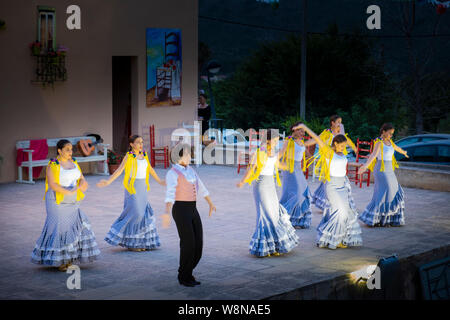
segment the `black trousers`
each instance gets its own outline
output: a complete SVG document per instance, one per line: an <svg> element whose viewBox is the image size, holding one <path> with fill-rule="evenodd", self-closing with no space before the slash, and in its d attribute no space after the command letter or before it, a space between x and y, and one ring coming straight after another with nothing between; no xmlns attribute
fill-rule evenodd
<svg viewBox="0 0 450 320"><path fill-rule="evenodd" d="M191 279L193 270L197 265L202 255L203 241L203 233L201 219L196 207L196 201L175 201L172 210L172 215L175 221L180 240L180 256L178 274L179 279L187 281Z"/></svg>

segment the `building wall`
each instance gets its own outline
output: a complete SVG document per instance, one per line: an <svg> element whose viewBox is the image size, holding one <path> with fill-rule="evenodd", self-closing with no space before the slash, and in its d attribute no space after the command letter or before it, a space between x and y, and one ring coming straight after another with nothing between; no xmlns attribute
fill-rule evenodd
<svg viewBox="0 0 450 320"><path fill-rule="evenodd" d="M132 56L131 78L132 92L132 133L143 134L143 124L155 124L157 145L170 140L170 132L184 122L193 122L196 113L197 93L197 0L166 0L150 1L128 0L79 0L75 2L59 0L31 1L27 0L10 0L0 2L1 19L6 20L6 29L0 31L1 50L0 57L0 155L4 159L1 167L0 182L12 182L17 176L15 143L19 140L78 136L88 132L100 133L106 143L112 144L113 135L112 90L112 56ZM159 28L180 28L182 32L183 73L182 78L182 106L146 108L146 60L145 29L150 27ZM28 45L36 39L38 4L56 8L56 42L69 48L66 59L68 81L55 84L53 88L31 83L35 66ZM66 26L66 7L76 3L81 9L81 30L68 30Z"/></svg>

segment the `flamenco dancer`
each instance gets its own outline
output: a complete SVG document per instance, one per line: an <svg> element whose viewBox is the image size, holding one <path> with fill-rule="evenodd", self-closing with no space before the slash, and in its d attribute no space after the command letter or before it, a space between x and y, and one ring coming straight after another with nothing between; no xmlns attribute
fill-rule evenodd
<svg viewBox="0 0 450 320"><path fill-rule="evenodd" d="M293 130L293 127L298 126L302 122L298 122L291 127L292 136L286 138L281 152L283 155L280 161L286 164L287 170L282 171L282 195L279 203L285 208L290 216L290 220L294 228L309 228L311 223L311 206L312 196L303 172L306 170L306 159L305 154L307 151L306 147L315 144L315 140L304 141L303 137L305 133L304 129Z"/></svg>
<svg viewBox="0 0 450 320"><path fill-rule="evenodd" d="M237 185L240 189L246 182L250 185L254 180L253 192L257 215L256 224L256 228L249 246L250 253L258 257L267 257L272 255L276 256L288 252L298 245L298 238L290 221L290 217L285 208L279 203L274 180L274 173L276 176L277 184L281 187L281 182L279 177L278 168L287 169L283 164L279 162L280 155L275 150L278 145L279 138L274 129L268 129L266 143L262 142L261 145L253 156L250 164L243 178Z"/></svg>
<svg viewBox="0 0 450 320"><path fill-rule="evenodd" d="M57 142L57 157L49 161L46 171L45 193L44 198L46 205L47 217L41 234L31 255L31 262L38 264L55 266L61 271L66 271L68 267L77 262L93 262L100 253L94 235L87 217L80 209L80 203L88 187L87 183L76 160L72 158L72 143L64 139Z"/></svg>
<svg viewBox="0 0 450 320"><path fill-rule="evenodd" d="M171 211L176 224L180 240L180 254L178 274L178 280L180 284L189 287L202 284L192 275L194 269L200 260L202 255L203 241L203 232L201 219L196 207L196 199L198 194L205 198L209 205L209 217L216 208L209 197L209 193L197 174L189 165L191 161L190 147L182 147L178 154L178 159L166 175L166 212L162 215L163 223L163 227L167 228L170 224L171 219L169 213ZM177 153L174 149L170 154Z"/></svg>
<svg viewBox="0 0 450 320"><path fill-rule="evenodd" d="M330 117L330 128L323 131L318 137L329 146L333 145L332 144L333 138L339 134L344 134L341 130L342 128L342 118L338 115L334 115ZM312 202L317 208L323 211L327 203L325 188L325 183L321 182L318 187L315 191L313 195ZM348 145L352 148L355 153L357 152L356 146L354 144L348 136L348 134L345 134L347 141ZM342 153L346 156L348 153L345 147ZM320 157L320 151L319 154Z"/></svg>
<svg viewBox="0 0 450 320"><path fill-rule="evenodd" d="M143 138L137 135L134 135L129 138L130 151L127 153L119 167L108 180L102 180L96 185L101 188L108 186L125 171L123 183L125 188L124 193L124 207L122 212L118 219L114 222L104 240L114 246L118 245L126 248L131 251L144 251L153 249L159 247L160 243L155 224L155 219L152 207L150 205L147 198L147 192L150 190L149 181L150 174L159 184L164 186L165 182L160 179L149 162L148 155L143 149Z"/></svg>
<svg viewBox="0 0 450 320"><path fill-rule="evenodd" d="M362 246L361 229L357 220L358 215L351 192L351 187L346 172L347 159L344 153L347 143L347 138L343 135L338 134L333 138L331 147L321 139L304 124L301 124L294 129L302 128L318 143L321 153L321 157L318 163L320 170L319 180L328 182L324 186L327 199L323 217L317 228L318 233L316 242L319 247L327 247L331 249L342 248L349 246Z"/></svg>
<svg viewBox="0 0 450 320"><path fill-rule="evenodd" d="M397 180L394 171L398 166L394 154L394 150L408 157L407 152L394 144L392 138L395 128L389 123L384 123L380 130L380 136L375 141L374 150L364 165L359 169L358 174L362 174L368 168L374 172L374 191L372 199L359 219L369 226L401 226L405 224L404 213L404 192Z"/></svg>

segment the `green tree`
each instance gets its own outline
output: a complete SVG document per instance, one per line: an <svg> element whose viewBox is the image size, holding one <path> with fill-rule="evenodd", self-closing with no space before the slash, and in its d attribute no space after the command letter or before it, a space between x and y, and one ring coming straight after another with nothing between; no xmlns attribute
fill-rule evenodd
<svg viewBox="0 0 450 320"><path fill-rule="evenodd" d="M307 100L306 121L314 120L325 126L327 117L340 111L351 114L357 105L366 107L370 99L383 106L377 112L383 114L383 119L397 118L402 114L397 111L402 109L403 101L392 87L393 83L385 74L381 65L372 59L370 43L357 35L343 37L337 36L337 26L330 26L328 35L315 35L308 37L307 82ZM300 74L300 37L291 35L282 41L264 44L239 66L234 74L226 80L214 83L213 92L216 99L218 117L223 118L225 127L258 128L266 128L270 127L281 128L288 117L294 117L299 114ZM343 120L346 125L355 120L355 128L362 123L355 115ZM367 126L379 127L381 123L371 123ZM366 117L368 122L374 118Z"/></svg>

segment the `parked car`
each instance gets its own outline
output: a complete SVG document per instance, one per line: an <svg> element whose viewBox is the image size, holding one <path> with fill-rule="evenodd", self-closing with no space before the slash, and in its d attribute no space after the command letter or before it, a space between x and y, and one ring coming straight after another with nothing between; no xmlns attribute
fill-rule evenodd
<svg viewBox="0 0 450 320"><path fill-rule="evenodd" d="M223 137L222 141L223 147L227 146L231 146L244 150L244 147L248 149L250 144L249 142L249 138L244 135L240 132L235 130L229 129L224 129L223 133ZM255 140L252 141L252 148L256 148L260 145L260 141L256 139L257 137L255 136ZM284 134L280 136L279 144L279 148L281 148L283 144L283 140Z"/></svg>
<svg viewBox="0 0 450 320"><path fill-rule="evenodd" d="M394 143L400 147L403 148L404 146L416 143L423 142L428 142L432 141L445 139L449 140L450 138L450 134L420 134L422 135L417 135L409 136L405 138L401 139Z"/></svg>
<svg viewBox="0 0 450 320"><path fill-rule="evenodd" d="M409 159L403 155L396 152L395 156L398 161L407 162L411 162L432 163L437 164L450 165L450 139L442 139L429 142L421 142L408 145L401 148L408 152Z"/></svg>

